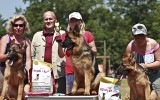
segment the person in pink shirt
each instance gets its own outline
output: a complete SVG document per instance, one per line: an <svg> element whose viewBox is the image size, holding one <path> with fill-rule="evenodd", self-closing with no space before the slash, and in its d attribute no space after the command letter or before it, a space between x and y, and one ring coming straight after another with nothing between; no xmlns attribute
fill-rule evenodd
<svg viewBox="0 0 160 100"><path fill-rule="evenodd" d="M141 65L145 70L145 72L148 76L149 77L149 81L151 82L150 86L152 91L154 89L157 93L160 98L160 55L160 47L159 43L155 40L147 36L147 29L144 24L138 23L132 27L132 34L133 38L129 43L126 48L126 50L123 58L128 57L130 56L132 51L135 51L136 55L136 63Z"/></svg>
<svg viewBox="0 0 160 100"><path fill-rule="evenodd" d="M94 37L91 32L85 30L85 24L80 13L78 12L74 12L70 14L69 17L69 25L68 23L67 31L72 31L74 29L75 25L79 25L78 26L80 29L80 35L81 33L84 37L84 39L89 46L90 46L92 51L95 53L97 53L96 45L95 44ZM74 76L74 71L72 65L71 67L70 55L69 51L67 51L60 46L60 42L59 44L59 51L58 49L59 55L60 57L64 57L65 55L66 59L65 69L66 79L66 94L70 94L72 89ZM63 34L62 37L62 41L66 40L65 39L65 35L67 34Z"/></svg>

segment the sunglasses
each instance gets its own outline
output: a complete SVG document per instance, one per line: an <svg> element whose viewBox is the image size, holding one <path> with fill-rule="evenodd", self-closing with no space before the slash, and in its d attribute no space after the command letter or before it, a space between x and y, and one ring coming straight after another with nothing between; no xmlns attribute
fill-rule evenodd
<svg viewBox="0 0 160 100"><path fill-rule="evenodd" d="M19 27L17 26L21 27L24 27L26 25L22 24L13 24L14 27Z"/></svg>

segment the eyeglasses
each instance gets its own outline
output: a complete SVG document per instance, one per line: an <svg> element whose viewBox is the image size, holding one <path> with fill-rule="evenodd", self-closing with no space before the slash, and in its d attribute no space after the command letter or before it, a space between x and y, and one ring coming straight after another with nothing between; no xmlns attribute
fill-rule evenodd
<svg viewBox="0 0 160 100"><path fill-rule="evenodd" d="M22 24L13 24L14 27L19 27L17 26L21 27L24 27L26 25Z"/></svg>

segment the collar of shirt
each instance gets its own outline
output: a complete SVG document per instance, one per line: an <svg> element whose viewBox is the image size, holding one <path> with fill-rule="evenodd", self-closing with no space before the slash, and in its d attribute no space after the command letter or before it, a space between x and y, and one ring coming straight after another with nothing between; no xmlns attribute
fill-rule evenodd
<svg viewBox="0 0 160 100"><path fill-rule="evenodd" d="M45 30L47 29L43 29L43 35L46 36L53 36L55 34L53 33L49 33Z"/></svg>

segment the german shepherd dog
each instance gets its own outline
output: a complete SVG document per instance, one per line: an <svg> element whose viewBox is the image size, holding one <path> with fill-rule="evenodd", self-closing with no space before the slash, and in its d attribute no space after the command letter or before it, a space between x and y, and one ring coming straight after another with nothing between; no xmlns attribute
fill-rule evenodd
<svg viewBox="0 0 160 100"><path fill-rule="evenodd" d="M23 52L25 44L24 40L21 44L16 44L14 38L11 42L10 50L8 58L6 62L6 69L5 67L4 77L3 88L0 98L0 100L5 100L3 99L12 100L24 100L24 77L25 79L24 67L22 62L23 58Z"/></svg>
<svg viewBox="0 0 160 100"><path fill-rule="evenodd" d="M101 77L105 76L105 73L101 73L99 72L96 76L95 74L96 72L94 67L95 67L96 60L96 56L95 55L92 51L90 46L85 42L83 37L75 28L73 31L67 32L65 40L61 43L61 45L63 48L67 48L71 53L71 62L72 66L74 69L74 80L72 89L71 94L79 94L78 91L80 89L84 89L83 92L81 91L82 94L87 95L93 94L97 94L98 89Z"/></svg>
<svg viewBox="0 0 160 100"><path fill-rule="evenodd" d="M128 82L130 89L130 100L158 100L158 98L157 94L155 90L151 90L150 85L151 84L148 77L146 73L146 70L140 65L136 63L135 56L135 52L131 52L133 53L129 56L131 57L126 57L122 60L122 64L120 66L116 71L116 74L127 75L128 77Z"/></svg>

